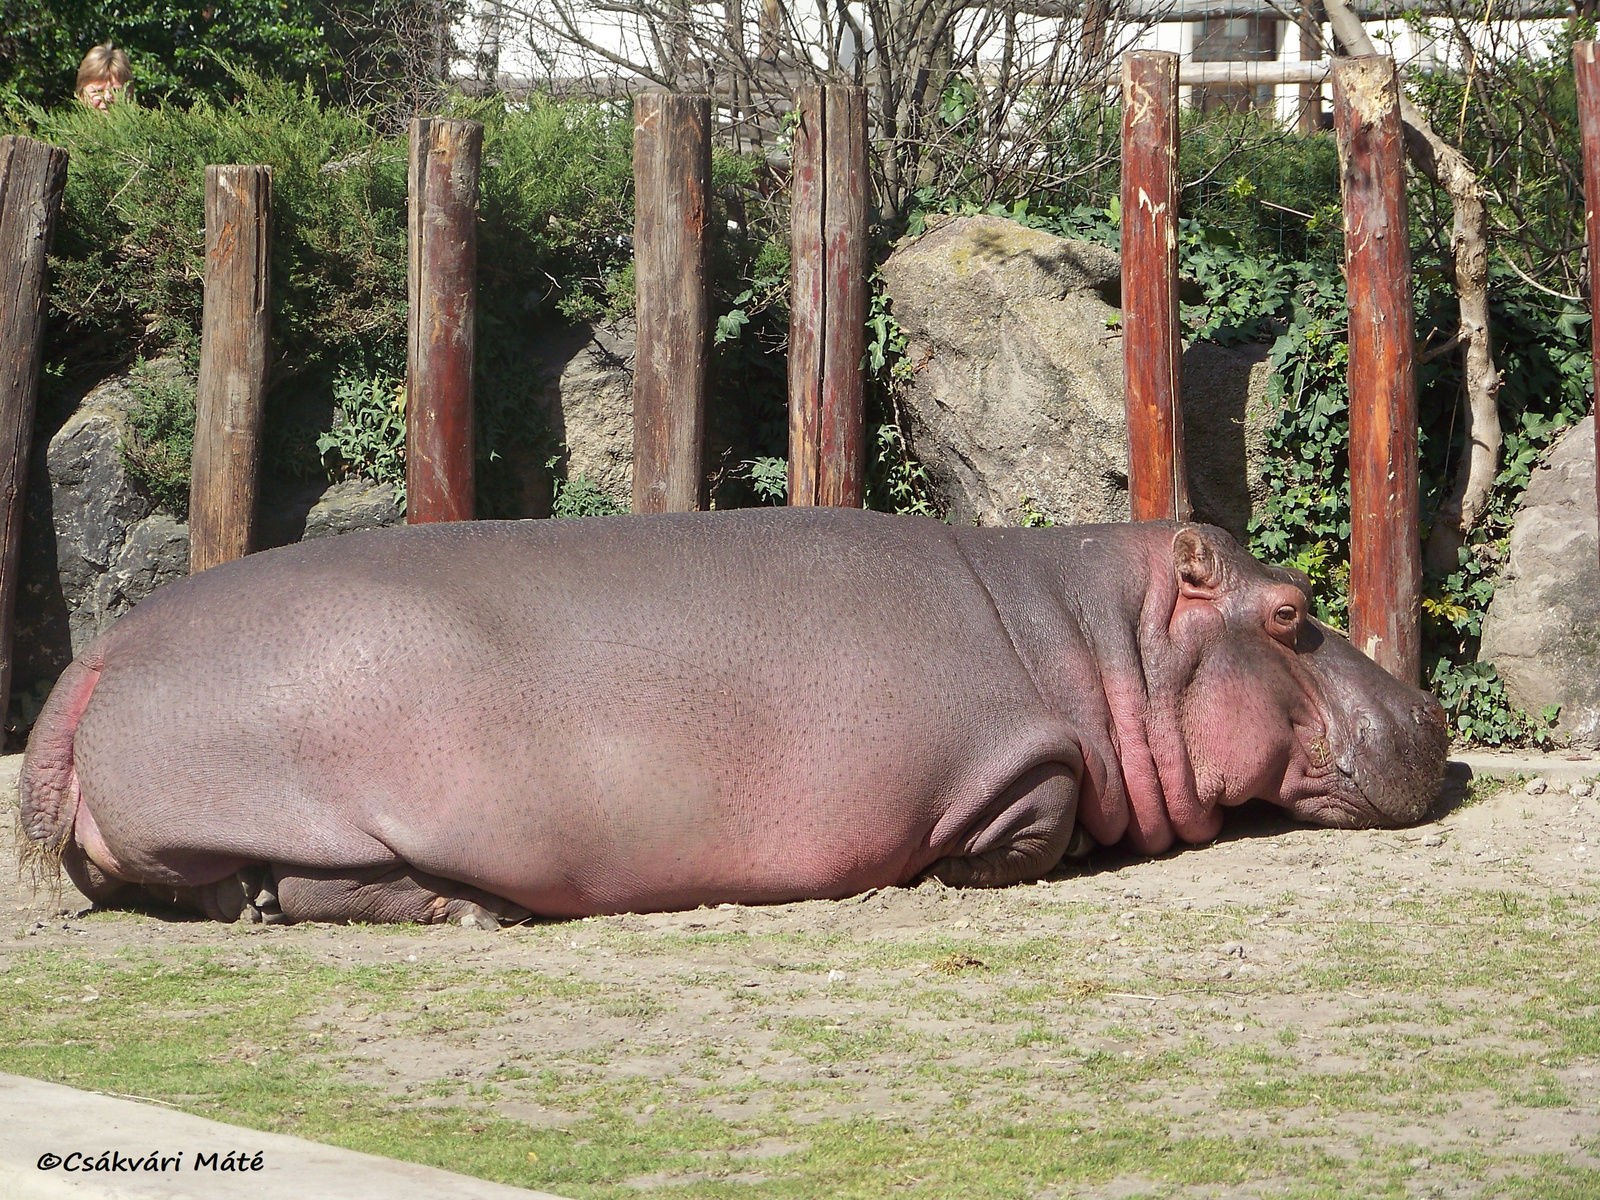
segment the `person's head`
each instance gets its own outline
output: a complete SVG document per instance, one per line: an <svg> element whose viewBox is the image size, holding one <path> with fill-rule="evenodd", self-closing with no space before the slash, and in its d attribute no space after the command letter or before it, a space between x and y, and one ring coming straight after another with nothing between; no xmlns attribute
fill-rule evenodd
<svg viewBox="0 0 1600 1200"><path fill-rule="evenodd" d="M131 78L131 68L126 52L108 42L93 47L85 56L78 70L75 92L80 100L99 111L107 111L111 104L122 98Z"/></svg>

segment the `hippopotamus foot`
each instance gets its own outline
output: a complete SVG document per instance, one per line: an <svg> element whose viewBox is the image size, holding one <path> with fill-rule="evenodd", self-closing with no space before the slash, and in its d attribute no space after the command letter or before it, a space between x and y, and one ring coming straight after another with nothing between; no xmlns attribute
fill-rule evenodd
<svg viewBox="0 0 1600 1200"><path fill-rule="evenodd" d="M256 893L259 877L266 869L264 864L256 864L242 869L213 882L197 886L185 886L156 883L146 883L142 885L149 894L160 901L223 923L234 923L247 915L251 921L261 920L259 913L252 908L251 899ZM90 896L98 902L102 897Z"/></svg>
<svg viewBox="0 0 1600 1200"><path fill-rule="evenodd" d="M1048 762L1025 772L988 809L990 816L975 823L959 853L937 860L926 873L950 886L997 887L1040 878L1057 866L1073 842L1078 791L1077 779L1071 769L1059 762Z"/></svg>
<svg viewBox="0 0 1600 1200"><path fill-rule="evenodd" d="M104 903L126 886L126 882L107 873L69 837L62 849L61 863L73 885L90 901L97 904Z"/></svg>
<svg viewBox="0 0 1600 1200"><path fill-rule="evenodd" d="M288 921L454 924L472 928L498 929L502 923L517 923L533 915L527 909L473 887L430 875L408 865L350 870L329 870L274 864L276 902Z"/></svg>

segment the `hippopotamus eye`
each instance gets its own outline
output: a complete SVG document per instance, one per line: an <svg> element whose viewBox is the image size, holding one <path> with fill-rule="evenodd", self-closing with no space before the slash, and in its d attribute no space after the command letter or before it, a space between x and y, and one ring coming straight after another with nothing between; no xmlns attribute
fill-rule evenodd
<svg viewBox="0 0 1600 1200"><path fill-rule="evenodd" d="M1286 603L1278 606L1272 611L1267 630L1274 638L1293 650L1300 628L1301 612L1297 606Z"/></svg>

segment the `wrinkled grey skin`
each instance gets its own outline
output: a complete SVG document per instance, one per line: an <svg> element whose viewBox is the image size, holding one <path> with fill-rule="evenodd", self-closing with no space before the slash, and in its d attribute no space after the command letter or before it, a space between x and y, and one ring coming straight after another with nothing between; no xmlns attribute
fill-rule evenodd
<svg viewBox="0 0 1600 1200"><path fill-rule="evenodd" d="M1325 826L1389 825L1417 820L1435 797L1446 757L1443 712L1430 696L1397 682L1308 615L1304 577L1259 565L1218 529L1160 522L1035 530L953 529L930 520L821 508L411 527L285 547L206 571L149 599L85 651L59 682L31 737L21 788L25 853L61 860L79 887L98 899L131 882L228 920L261 887L294 919L473 922L840 896L933 873L955 884L997 885L1041 876L1059 862L1075 831L1151 853L1216 836L1224 808L1260 796Z"/></svg>

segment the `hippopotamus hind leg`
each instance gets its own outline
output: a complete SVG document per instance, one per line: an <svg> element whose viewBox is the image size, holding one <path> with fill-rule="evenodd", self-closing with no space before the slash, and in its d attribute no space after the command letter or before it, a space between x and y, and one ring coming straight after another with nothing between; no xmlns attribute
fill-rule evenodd
<svg viewBox="0 0 1600 1200"><path fill-rule="evenodd" d="M506 900L472 887L429 875L405 864L352 870L330 870L274 864L277 903L289 921L453 924L496 930L502 921L514 923L526 919L532 913Z"/></svg>
<svg viewBox="0 0 1600 1200"><path fill-rule="evenodd" d="M1075 824L1078 789L1077 777L1066 764L1050 761L1030 769L1012 783L967 832L959 852L936 861L927 873L952 886L996 887L1042 877L1057 866L1071 843Z"/></svg>

